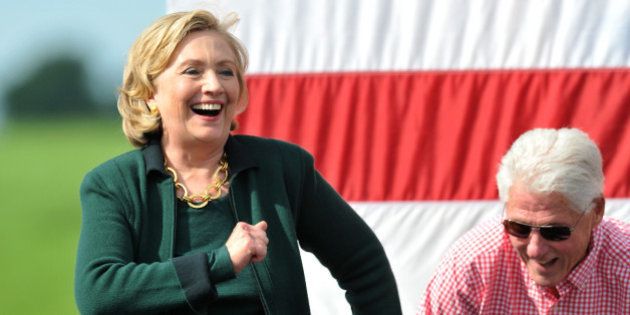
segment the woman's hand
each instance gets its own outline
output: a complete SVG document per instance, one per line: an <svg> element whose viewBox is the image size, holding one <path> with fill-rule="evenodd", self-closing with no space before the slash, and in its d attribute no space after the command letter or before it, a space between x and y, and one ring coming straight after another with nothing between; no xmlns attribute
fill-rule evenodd
<svg viewBox="0 0 630 315"><path fill-rule="evenodd" d="M259 262L263 260L267 253L267 245L269 241L266 234L267 224L265 221L261 221L255 225L251 225L244 222L238 222L233 230L226 243L226 246L232 262L235 273L238 274L245 266L251 262Z"/></svg>

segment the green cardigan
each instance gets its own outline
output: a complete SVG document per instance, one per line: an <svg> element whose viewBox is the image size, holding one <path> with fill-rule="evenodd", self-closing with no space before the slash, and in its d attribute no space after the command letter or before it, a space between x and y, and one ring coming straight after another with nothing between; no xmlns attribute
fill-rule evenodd
<svg viewBox="0 0 630 315"><path fill-rule="evenodd" d="M394 276L382 246L369 227L315 170L312 156L298 146L275 140L246 136L230 136L225 148L229 160L231 183L228 197L236 220L255 223L265 219L268 223L268 254L263 262L252 265L266 314L310 314L303 269L298 244L305 250L313 253L337 280L355 314L402 314ZM86 175L81 186L82 224L75 273L75 295L78 307L82 314L167 313L206 313L207 305L217 299L215 284L235 276L225 245L209 253L173 257L176 202L172 180L163 170L163 157L159 143L155 142L115 158L97 167Z"/></svg>

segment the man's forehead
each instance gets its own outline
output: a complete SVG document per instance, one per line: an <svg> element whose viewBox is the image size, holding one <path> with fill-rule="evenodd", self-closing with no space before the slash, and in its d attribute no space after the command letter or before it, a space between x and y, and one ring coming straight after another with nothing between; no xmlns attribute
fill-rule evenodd
<svg viewBox="0 0 630 315"><path fill-rule="evenodd" d="M540 192L520 184L515 184L509 189L508 203L512 202L516 202L527 205L534 208L549 207L566 207L570 206L570 203L566 197L560 192Z"/></svg>
<svg viewBox="0 0 630 315"><path fill-rule="evenodd" d="M566 219L570 219L579 214L579 212L575 211L566 197L557 192L547 193L532 192L522 187L513 187L510 191L510 193L506 207L506 214L513 216L517 216L522 220L527 219L531 215L540 218L548 218L554 222L543 222L545 223L560 223Z"/></svg>

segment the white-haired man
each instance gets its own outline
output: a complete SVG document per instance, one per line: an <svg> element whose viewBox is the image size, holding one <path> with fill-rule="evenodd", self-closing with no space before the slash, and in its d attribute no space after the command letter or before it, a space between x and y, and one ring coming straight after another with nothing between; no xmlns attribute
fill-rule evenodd
<svg viewBox="0 0 630 315"><path fill-rule="evenodd" d="M455 243L443 259L429 284L420 311L429 314L630 314L630 224L604 217L605 200L603 196L604 179L601 154L595 143L583 132L577 129L558 129L534 129L520 136L502 159L497 176L497 184L500 198L504 205L503 218L482 224L467 233Z"/></svg>

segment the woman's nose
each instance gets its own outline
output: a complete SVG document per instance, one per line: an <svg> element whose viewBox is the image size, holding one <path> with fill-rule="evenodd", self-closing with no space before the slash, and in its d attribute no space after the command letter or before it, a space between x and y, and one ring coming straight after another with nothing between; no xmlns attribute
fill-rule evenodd
<svg viewBox="0 0 630 315"><path fill-rule="evenodd" d="M202 88L203 93L207 93L214 94L223 92L223 87L216 74L207 74L209 75L205 76Z"/></svg>

